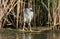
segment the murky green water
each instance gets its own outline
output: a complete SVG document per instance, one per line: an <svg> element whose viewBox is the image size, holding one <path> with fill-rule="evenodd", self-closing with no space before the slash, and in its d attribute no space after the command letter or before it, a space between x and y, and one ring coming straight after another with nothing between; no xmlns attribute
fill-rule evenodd
<svg viewBox="0 0 60 39"><path fill-rule="evenodd" d="M31 33L21 32L9 31L4 31L0 32L0 39L60 39L60 32L58 31L53 31L49 30L51 31L45 31L37 33Z"/></svg>

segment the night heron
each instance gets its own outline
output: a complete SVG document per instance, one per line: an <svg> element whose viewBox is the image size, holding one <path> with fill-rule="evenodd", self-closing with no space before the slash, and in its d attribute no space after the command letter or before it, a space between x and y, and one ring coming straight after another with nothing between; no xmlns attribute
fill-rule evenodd
<svg viewBox="0 0 60 39"><path fill-rule="evenodd" d="M28 23L29 29L31 31L32 31L31 28L31 23L30 25L32 18L33 20L33 14L34 16L33 12L32 7L27 7L29 8L25 8L23 11L24 21L23 32L25 29L25 24Z"/></svg>

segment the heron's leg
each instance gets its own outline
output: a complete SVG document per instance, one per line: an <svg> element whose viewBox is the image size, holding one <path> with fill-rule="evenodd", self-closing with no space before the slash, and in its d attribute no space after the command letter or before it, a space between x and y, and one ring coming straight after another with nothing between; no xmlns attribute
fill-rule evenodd
<svg viewBox="0 0 60 39"><path fill-rule="evenodd" d="M29 24L28 24L30 28L30 31L32 31L30 21Z"/></svg>
<svg viewBox="0 0 60 39"><path fill-rule="evenodd" d="M26 31L24 30L25 26L25 22L23 26L23 31Z"/></svg>

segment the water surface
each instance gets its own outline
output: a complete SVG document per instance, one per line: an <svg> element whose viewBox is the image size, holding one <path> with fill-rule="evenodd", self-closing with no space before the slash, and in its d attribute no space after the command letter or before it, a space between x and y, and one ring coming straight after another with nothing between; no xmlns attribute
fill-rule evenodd
<svg viewBox="0 0 60 39"><path fill-rule="evenodd" d="M48 30L50 31L45 31L37 33L38 32L34 33L32 33L28 32L30 33L24 32L20 32L10 31L6 31L8 32L4 31L0 32L0 39L60 39L60 31L54 31Z"/></svg>

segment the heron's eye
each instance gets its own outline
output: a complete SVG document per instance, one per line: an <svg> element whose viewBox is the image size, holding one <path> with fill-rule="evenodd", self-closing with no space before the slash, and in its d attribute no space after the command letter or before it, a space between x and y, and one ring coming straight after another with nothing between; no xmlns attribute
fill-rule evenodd
<svg viewBox="0 0 60 39"><path fill-rule="evenodd" d="M33 11L32 9L31 11Z"/></svg>

